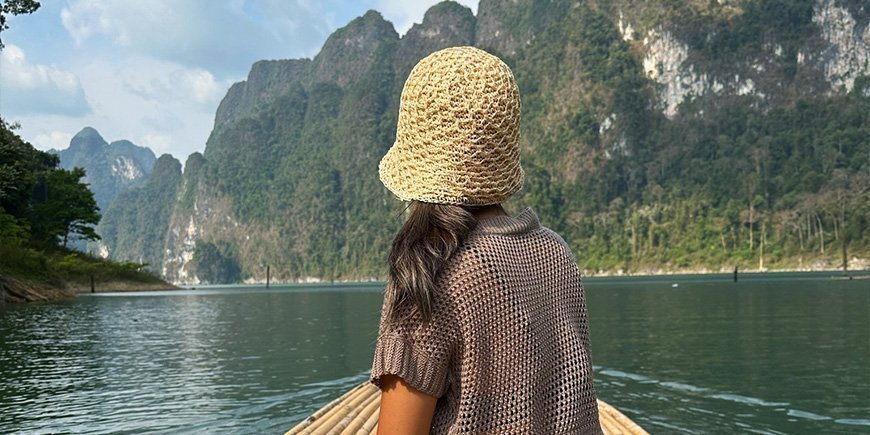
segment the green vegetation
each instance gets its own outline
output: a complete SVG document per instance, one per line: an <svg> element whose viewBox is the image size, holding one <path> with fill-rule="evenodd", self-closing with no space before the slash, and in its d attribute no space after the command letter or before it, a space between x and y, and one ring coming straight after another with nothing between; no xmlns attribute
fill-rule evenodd
<svg viewBox="0 0 870 435"><path fill-rule="evenodd" d="M67 247L70 236L92 241L99 240L100 236L94 231L93 226L99 223L100 215L92 193L85 184L79 181L86 176L83 168L75 168L71 170L54 169L38 176L36 185L33 190L34 196L29 215L32 235L37 235L43 240L49 240L62 239L62 247Z"/></svg>
<svg viewBox="0 0 870 435"><path fill-rule="evenodd" d="M654 85L642 73L637 55L618 32L611 16L582 3L563 12L567 20L551 19L527 46L517 49L514 69L523 92L523 163L531 168L531 177L516 203L533 205L546 224L561 232L574 248L583 267L592 270L721 269L740 264L746 267L805 267L822 258L837 266L850 254L866 257L870 252L870 238L866 231L870 213L870 106L867 96L867 78L859 79L850 94L794 97L780 104L765 103L752 96L705 96L683 104L676 119L666 119L654 109ZM741 1L742 13L730 14L714 2L698 11L692 2L660 2L650 3L669 10L668 18L696 16L696 20L674 19L676 31L703 58L695 60L714 69L728 69L719 63L760 53L760 42L779 43L788 51L817 29L811 26L812 2ZM768 78L797 87L807 84L794 82L793 57L783 56ZM609 118L611 129L603 129L600 120ZM526 20L543 20L549 16L540 14Z"/></svg>
<svg viewBox="0 0 870 435"><path fill-rule="evenodd" d="M870 257L870 179L870 77L859 78L850 93L829 88L813 65L796 63L797 47L814 47L819 31L812 22L812 1L754 0L735 2L695 2L664 0L649 2L525 2L481 2L478 20L487 15L499 28L477 26L473 38L499 45L485 48L507 60L518 80L523 100L521 159L527 175L525 187L505 205L510 211L532 205L544 224L561 233L572 246L582 267L590 271L647 270L818 267L818 261L836 267L846 256ZM378 181L377 164L394 140L398 102L408 67L429 53L414 49L421 41L399 39L378 14L369 12L332 35L312 62L278 61L256 65L247 82L234 85L218 112L218 121L204 154L188 165L173 217L179 222L147 237L135 236L120 245L153 244L160 249L194 220L203 239L194 248L196 273L215 281L263 278L268 264L277 280L311 276L326 279L384 278L389 244L402 222L402 206ZM689 46L688 60L698 73L729 80L750 70L758 92L712 92L687 98L671 120L658 108L661 89L642 72L643 44L625 40L616 26L622 12L635 16L636 32L664 28ZM444 5L431 9L419 32L437 38L448 34L428 25L467 27L469 16ZM456 39L431 39L425 47L457 45ZM844 4L865 24L868 17L850 2ZM139 212L118 219L135 222ZM783 55L770 55L779 45Z"/></svg>
<svg viewBox="0 0 870 435"><path fill-rule="evenodd" d="M163 256L164 242L172 211L182 179L181 166L180 162L167 153L158 158L149 178L144 184L121 191L112 203L98 229L102 235L104 244L108 247L111 258L119 260L132 260L145 264L153 273L159 273Z"/></svg>
<svg viewBox="0 0 870 435"><path fill-rule="evenodd" d="M16 127L0 119L0 171L0 220L4 225L0 232L10 238L7 243L19 245L29 241L52 245L60 242L64 248L71 237L92 240L100 239L92 227L99 222L100 216L92 194L85 183L80 181L86 174L80 167L69 170L58 168L59 160L57 156L37 150L29 144L22 141L12 130Z"/></svg>
<svg viewBox="0 0 870 435"><path fill-rule="evenodd" d="M0 248L0 255L3 259L0 263L0 275L17 277L45 287L62 289L71 287L83 289L88 288L92 276L98 288L104 283L123 283L131 285L140 284L169 286L156 276L145 271L142 263L128 262L113 262L76 251L69 250L58 246L31 244L24 246L14 246L3 244Z"/></svg>
<svg viewBox="0 0 870 435"><path fill-rule="evenodd" d="M6 19L9 16L33 13L35 11L41 6L39 2L34 0L2 0L2 4L0 4L0 32L10 29ZM0 41L0 48L1 50L4 46L1 39Z"/></svg>
<svg viewBox="0 0 870 435"><path fill-rule="evenodd" d="M100 218L93 195L81 180L86 174L80 167L69 170L58 168L58 156L38 150L15 134L12 127L0 118L0 276L14 277L34 285L50 288L82 287L88 285L92 279L97 283L116 281L156 284L163 283L157 277L140 271L142 264L125 262L115 263L67 249L66 245L71 238L100 239L93 228Z"/></svg>

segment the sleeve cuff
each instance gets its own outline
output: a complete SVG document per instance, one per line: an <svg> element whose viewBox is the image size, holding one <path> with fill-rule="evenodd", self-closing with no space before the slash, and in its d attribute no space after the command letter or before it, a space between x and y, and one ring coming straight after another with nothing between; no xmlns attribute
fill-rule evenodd
<svg viewBox="0 0 870 435"><path fill-rule="evenodd" d="M378 348L376 352L371 373L370 381L379 388L381 388L381 376L389 374L399 376L407 383L419 391L434 397L442 397L446 388L446 365L439 363L428 358L426 354L415 348L413 344L399 337L387 337L379 337Z"/></svg>

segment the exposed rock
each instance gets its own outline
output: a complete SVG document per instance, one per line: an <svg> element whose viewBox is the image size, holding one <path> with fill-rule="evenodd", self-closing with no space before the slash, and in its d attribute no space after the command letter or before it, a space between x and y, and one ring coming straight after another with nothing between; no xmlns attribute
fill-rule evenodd
<svg viewBox="0 0 870 435"><path fill-rule="evenodd" d="M688 96L693 95L702 95L709 87L707 76L697 74L692 65L684 65L688 57L689 49L687 45L677 40L671 32L650 30L643 41L647 51L643 61L643 66L645 74L660 85L658 96L664 114L671 118L677 114L677 106Z"/></svg>
<svg viewBox="0 0 870 435"><path fill-rule="evenodd" d="M824 72L825 77L830 84L832 91L838 91L842 86L847 91L851 90L857 77L864 75L870 75L870 24L866 21L859 24L848 9L839 5L836 0L818 0L814 9L813 22L819 26L821 37L829 44L818 55L820 65ZM805 60L806 53L801 53L800 63Z"/></svg>
<svg viewBox="0 0 870 435"><path fill-rule="evenodd" d="M625 41L633 41L635 38L635 34L634 29L631 23L625 19L622 11L619 12L618 28L620 33Z"/></svg>

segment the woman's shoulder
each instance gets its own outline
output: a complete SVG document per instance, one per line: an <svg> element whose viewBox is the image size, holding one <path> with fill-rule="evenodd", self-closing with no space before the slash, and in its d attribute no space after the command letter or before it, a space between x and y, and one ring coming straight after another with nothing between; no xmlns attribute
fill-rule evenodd
<svg viewBox="0 0 870 435"><path fill-rule="evenodd" d="M506 242L505 235L482 232L471 232L456 251L486 252L488 250L496 250L500 248L500 242ZM570 244L556 231L544 225L539 225L525 232L517 234L513 234L508 239L515 242L519 240L527 240L530 242L544 240L557 243L571 252Z"/></svg>
<svg viewBox="0 0 870 435"><path fill-rule="evenodd" d="M507 237L498 234L472 233L458 248L456 252L449 262L449 267L456 271L466 275L470 273L479 277L508 262L513 262L517 257L517 249L528 249L527 253L519 253L521 257L530 256L543 260L547 258L537 258L546 255L545 252L558 252L557 257L576 264L577 257L570 245L559 233L548 227L542 225L521 235L514 235Z"/></svg>

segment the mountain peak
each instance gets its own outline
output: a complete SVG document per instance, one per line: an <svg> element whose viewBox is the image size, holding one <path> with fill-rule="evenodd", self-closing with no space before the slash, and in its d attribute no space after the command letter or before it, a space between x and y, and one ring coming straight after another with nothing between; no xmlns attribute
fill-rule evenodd
<svg viewBox="0 0 870 435"><path fill-rule="evenodd" d="M396 71L403 77L407 76L413 66L424 56L441 49L453 46L474 45L476 19L470 9L453 1L444 1L429 8L424 15L422 23L414 24L402 38L396 57Z"/></svg>
<svg viewBox="0 0 870 435"><path fill-rule="evenodd" d="M447 0L436 4L429 8L425 13L423 19L423 25L436 24L444 17L450 19L458 17L462 19L473 19L474 17L473 13L470 8L454 1Z"/></svg>
<svg viewBox="0 0 870 435"><path fill-rule="evenodd" d="M85 127L74 136L71 140L69 148L70 150L87 152L99 152L108 145L106 141L102 137L97 130L91 127Z"/></svg>
<svg viewBox="0 0 870 435"><path fill-rule="evenodd" d="M75 135L75 137L87 137L94 136L102 138L98 131L94 128L89 126L86 126Z"/></svg>
<svg viewBox="0 0 870 435"><path fill-rule="evenodd" d="M56 153L60 158L60 166L67 169L75 167L82 167L86 169L88 182L100 209L107 210L110 203L121 189L130 186L140 184L150 174L155 161L154 153L148 148L136 145L127 140L118 140L108 144L95 128L85 127L71 139L69 147Z"/></svg>
<svg viewBox="0 0 870 435"><path fill-rule="evenodd" d="M314 59L312 75L317 82L331 82L343 87L349 86L380 62L384 61L385 48L398 42L399 36L390 22L385 20L379 12L370 10L362 16L356 18L345 26L337 30L329 36L318 55Z"/></svg>

